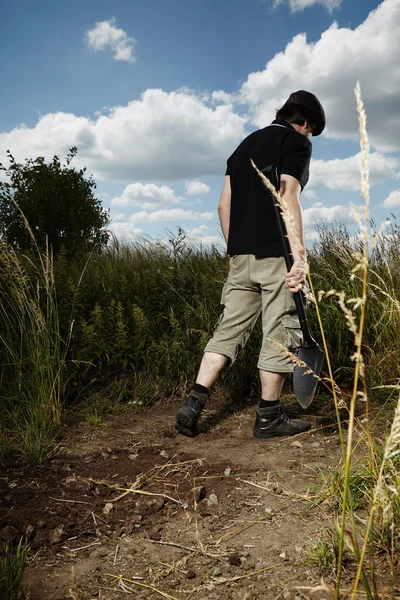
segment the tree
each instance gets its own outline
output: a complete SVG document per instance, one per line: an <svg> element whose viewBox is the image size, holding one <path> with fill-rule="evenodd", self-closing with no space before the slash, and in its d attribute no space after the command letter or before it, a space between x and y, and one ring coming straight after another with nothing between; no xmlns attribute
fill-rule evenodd
<svg viewBox="0 0 400 600"><path fill-rule="evenodd" d="M67 254L75 254L83 250L90 250L94 245L107 243L110 235L104 228L109 221L109 212L103 209L100 200L95 197L94 192L96 185L92 177L85 177L86 168L78 170L69 165L77 153L77 148L73 146L68 152L64 166L56 155L48 164L43 157L25 160L24 164L17 163L11 153L7 151L10 164L6 169L0 162L0 171L4 171L8 177L8 181L0 181L0 238L5 238L8 244L16 250L24 252L32 248L32 236L28 230L24 217L29 225L39 248L44 249L48 245L56 255L63 246Z"/></svg>

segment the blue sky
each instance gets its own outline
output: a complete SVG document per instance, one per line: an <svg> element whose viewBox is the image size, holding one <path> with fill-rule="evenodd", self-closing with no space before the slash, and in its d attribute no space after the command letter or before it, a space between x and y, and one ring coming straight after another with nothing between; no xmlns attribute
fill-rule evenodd
<svg viewBox="0 0 400 600"><path fill-rule="evenodd" d="M40 156L65 155L72 145L78 145L77 166L86 165L98 183L98 194L114 219L112 226L118 236L147 235L160 238L180 225L194 238L204 243L221 241L216 210L227 157L246 134L270 123L276 110L293 90L307 89L317 94L326 109L327 129L322 136L313 140L313 159L310 182L302 196L307 240L312 241L315 219L338 220L353 226L349 203L359 203L357 156L357 121L353 88L359 78L368 117L368 128L371 144L372 217L379 223L391 214L400 215L400 114L398 110L400 0L392 0L156 0L115 1L73 0L66 4L40 1L17 0L3 7L0 28L0 61L3 85L0 100L0 162L9 148L17 159Z"/></svg>

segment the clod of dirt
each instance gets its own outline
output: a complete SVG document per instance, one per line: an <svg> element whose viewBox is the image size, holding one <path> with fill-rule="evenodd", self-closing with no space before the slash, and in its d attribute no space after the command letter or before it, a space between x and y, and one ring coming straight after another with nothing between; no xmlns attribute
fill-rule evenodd
<svg viewBox="0 0 400 600"><path fill-rule="evenodd" d="M38 529L42 529L46 528L47 524L45 520L41 519L37 521L37 527Z"/></svg>
<svg viewBox="0 0 400 600"><path fill-rule="evenodd" d="M131 515L125 520L124 529L125 527L125 533L129 534L132 533L135 528L135 526L143 521L143 517L140 513L135 513Z"/></svg>
<svg viewBox="0 0 400 600"><path fill-rule="evenodd" d="M283 488L281 486L277 485L277 486L273 488L274 493L278 495L281 495L283 492Z"/></svg>
<svg viewBox="0 0 400 600"><path fill-rule="evenodd" d="M302 445L300 441L294 440L296 441L293 441L290 445L291 447L298 448L302 448Z"/></svg>
<svg viewBox="0 0 400 600"><path fill-rule="evenodd" d="M318 448L320 447L320 443L318 442L313 442L311 445L312 448Z"/></svg>
<svg viewBox="0 0 400 600"><path fill-rule="evenodd" d="M150 539L154 541L160 541L162 536L161 537L161 532L158 530L154 531L152 531L149 536Z"/></svg>
<svg viewBox="0 0 400 600"><path fill-rule="evenodd" d="M228 561L230 565L235 566L241 566L241 558L239 554L235 553L230 555Z"/></svg>
<svg viewBox="0 0 400 600"><path fill-rule="evenodd" d="M137 502L137 512L146 516L154 514L161 511L164 507L165 501L164 497L155 497L154 499L150 499L146 498Z"/></svg>
<svg viewBox="0 0 400 600"><path fill-rule="evenodd" d="M293 600L294 596L292 592L288 591L284 592L283 596L284 600Z"/></svg>
<svg viewBox="0 0 400 600"><path fill-rule="evenodd" d="M67 478L64 484L65 488L68 490L82 492L87 492L91 491L94 487L93 483L87 479L80 477L74 477L72 476Z"/></svg>
<svg viewBox="0 0 400 600"><path fill-rule="evenodd" d="M195 571L191 569L187 571L186 575L187 579L194 579L197 575Z"/></svg>
<svg viewBox="0 0 400 600"><path fill-rule="evenodd" d="M207 491L205 487L203 486L199 486L195 488L194 489L195 500L197 504L202 500L204 499L207 493Z"/></svg>
<svg viewBox="0 0 400 600"><path fill-rule="evenodd" d="M17 542L18 536L18 532L14 527L7 525L0 530L0 539L13 545Z"/></svg>
<svg viewBox="0 0 400 600"><path fill-rule="evenodd" d="M208 506L213 506L218 504L218 499L215 493L211 493L209 497L207 503Z"/></svg>
<svg viewBox="0 0 400 600"><path fill-rule="evenodd" d="M94 491L95 495L102 497L105 497L109 495L110 491L108 487L104 485L99 485L98 487L97 485Z"/></svg>
<svg viewBox="0 0 400 600"><path fill-rule="evenodd" d="M59 505L58 504L55 508L55 512L58 516L62 517L66 517L67 516L69 511L68 510L67 506L63 504Z"/></svg>
<svg viewBox="0 0 400 600"><path fill-rule="evenodd" d="M59 525L49 533L48 537L48 541L52 544L58 544L65 535L64 525Z"/></svg>

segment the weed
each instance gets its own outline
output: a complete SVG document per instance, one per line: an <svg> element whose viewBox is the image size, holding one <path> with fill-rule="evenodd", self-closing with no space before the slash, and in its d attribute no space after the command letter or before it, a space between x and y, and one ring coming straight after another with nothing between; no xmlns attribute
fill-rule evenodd
<svg viewBox="0 0 400 600"><path fill-rule="evenodd" d="M4 549L0 551L1 558L0 563L0 598L3 600L25 600L27 597L27 588L22 584L22 580L26 563L28 546L26 542L21 538L16 548L12 548L8 543Z"/></svg>

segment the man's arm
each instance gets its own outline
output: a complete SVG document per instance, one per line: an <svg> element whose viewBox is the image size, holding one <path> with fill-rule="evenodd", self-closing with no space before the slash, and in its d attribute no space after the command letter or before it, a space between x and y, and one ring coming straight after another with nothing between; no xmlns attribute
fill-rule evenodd
<svg viewBox="0 0 400 600"><path fill-rule="evenodd" d="M287 226L290 245L294 263L290 271L286 274L287 287L292 293L301 290L304 284L306 276L305 267L305 252L303 228L302 211L300 201L300 196L301 186L298 180L291 175L281 174L280 192L281 196L286 203L293 221L295 232L291 231L291 228Z"/></svg>
<svg viewBox="0 0 400 600"><path fill-rule="evenodd" d="M226 243L228 242L230 220L231 204L231 191L230 176L225 176L222 190L218 207L218 213L221 226L224 238Z"/></svg>

